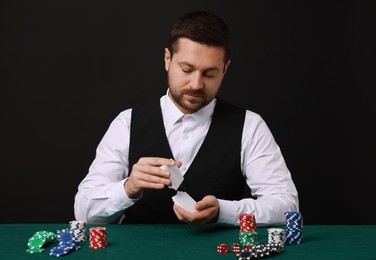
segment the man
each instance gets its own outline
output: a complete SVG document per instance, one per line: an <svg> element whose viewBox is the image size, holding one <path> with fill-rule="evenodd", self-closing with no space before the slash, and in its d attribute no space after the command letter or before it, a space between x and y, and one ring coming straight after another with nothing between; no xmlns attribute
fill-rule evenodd
<svg viewBox="0 0 376 260"><path fill-rule="evenodd" d="M243 213L254 213L258 225L283 224L285 211L298 211L298 197L296 189L278 146L262 118L253 112L239 108L217 98L221 83L229 67L231 54L230 33L223 21L215 15L201 11L187 14L177 21L171 32L169 47L165 49L165 67L168 77L168 92L158 102L124 111L114 120L98 146L96 156L87 175L80 184L75 200L75 211L76 219L85 220L91 223L110 223L120 218L124 223L182 223L200 224L217 223L238 225L238 214ZM185 191L197 201L194 213L187 211L172 202L171 198L177 193L168 187L171 183L170 172L160 167L165 166L178 166L184 176L184 180L179 189Z"/></svg>

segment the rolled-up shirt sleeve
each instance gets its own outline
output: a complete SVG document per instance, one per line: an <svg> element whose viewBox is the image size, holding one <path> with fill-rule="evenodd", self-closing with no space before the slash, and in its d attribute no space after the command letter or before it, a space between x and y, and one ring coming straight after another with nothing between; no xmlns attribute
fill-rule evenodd
<svg viewBox="0 0 376 260"><path fill-rule="evenodd" d="M123 212L137 201L128 197L124 189L124 184L129 174L128 155L129 145L131 109L129 109L119 114L112 122L97 148L95 158L90 167L86 176L81 182L78 187L78 191L75 197L74 210L76 219L86 221L89 223L109 223L117 219Z"/></svg>
<svg viewBox="0 0 376 260"><path fill-rule="evenodd" d="M247 110L246 118L243 130L241 158L241 165L243 174L254 198L247 198L237 201L231 201L219 199L220 211L218 221L220 223L235 225L239 225L238 215L242 213L248 213L255 214L256 221L257 225L285 224L285 217L284 213L290 211L299 211L298 193L279 147L275 141L273 136L263 119L257 114Z"/></svg>

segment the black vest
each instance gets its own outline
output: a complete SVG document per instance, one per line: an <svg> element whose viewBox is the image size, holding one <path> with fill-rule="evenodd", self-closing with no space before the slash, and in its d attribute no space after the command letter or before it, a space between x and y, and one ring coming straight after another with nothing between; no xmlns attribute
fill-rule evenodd
<svg viewBox="0 0 376 260"><path fill-rule="evenodd" d="M245 110L234 106L217 98L212 121L206 137L191 165L184 176L184 180L181 186L197 202L207 195L213 195L220 199L233 200L239 200L249 193L249 189L241 172L240 165L241 141L245 115ZM130 171L135 163L142 157L158 157L173 158L166 135L160 106L159 102L140 108L132 108L130 137L129 160ZM125 217L123 223L180 223L172 209L173 203L171 198L176 194L175 190L166 187L162 190L144 190L142 198L124 213Z"/></svg>

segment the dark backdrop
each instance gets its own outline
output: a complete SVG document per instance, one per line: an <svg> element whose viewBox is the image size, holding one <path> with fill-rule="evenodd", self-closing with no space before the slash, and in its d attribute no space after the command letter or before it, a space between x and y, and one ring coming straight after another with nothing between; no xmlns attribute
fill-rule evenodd
<svg viewBox="0 0 376 260"><path fill-rule="evenodd" d="M146 1L105 0L77 1L38 0L28 1L13 0L1 2L1 160L0 164L1 182L1 223L23 222L67 222L73 219L73 203L78 184L84 177L95 155L95 149L114 117L123 110L153 98L158 98L167 91L163 60L164 50L172 23L186 12L199 9L211 11L221 16L232 30L235 48L231 66L220 93L222 98L261 114L266 121L282 150L300 195L301 211L307 224L376 224L374 205L375 192L373 180L375 173L375 107L373 103L375 43L374 10L368 2L324 1Z"/></svg>

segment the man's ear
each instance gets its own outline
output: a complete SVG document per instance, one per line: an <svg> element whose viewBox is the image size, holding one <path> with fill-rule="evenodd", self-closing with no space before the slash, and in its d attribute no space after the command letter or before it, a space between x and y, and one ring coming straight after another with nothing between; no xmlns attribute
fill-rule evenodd
<svg viewBox="0 0 376 260"><path fill-rule="evenodd" d="M164 60L165 62L165 70L168 71L169 69L170 64L171 60L171 55L169 50L167 49L169 48L165 48Z"/></svg>
<svg viewBox="0 0 376 260"><path fill-rule="evenodd" d="M231 60L227 60L229 61L225 64L223 72L223 78L227 72L229 66L231 62Z"/></svg>

